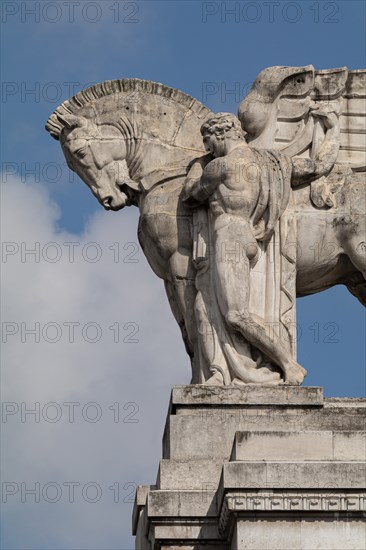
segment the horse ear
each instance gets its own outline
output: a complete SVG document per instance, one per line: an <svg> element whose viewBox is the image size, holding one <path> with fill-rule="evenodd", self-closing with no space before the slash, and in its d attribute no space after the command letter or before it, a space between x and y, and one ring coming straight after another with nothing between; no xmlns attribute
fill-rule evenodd
<svg viewBox="0 0 366 550"><path fill-rule="evenodd" d="M58 119L65 127L69 129L82 126L82 118L84 117L78 117L72 114L68 114L64 115L57 114Z"/></svg>

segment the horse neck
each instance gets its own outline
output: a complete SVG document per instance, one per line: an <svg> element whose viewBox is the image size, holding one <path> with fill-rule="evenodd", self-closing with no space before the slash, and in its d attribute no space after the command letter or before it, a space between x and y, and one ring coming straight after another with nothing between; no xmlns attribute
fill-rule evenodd
<svg viewBox="0 0 366 550"><path fill-rule="evenodd" d="M136 122L122 116L116 123L111 124L120 131L125 144L126 154L125 159L129 172L129 174L132 180L136 180L140 173L143 160L143 156L141 148L142 140L142 134L139 130L139 126Z"/></svg>
<svg viewBox="0 0 366 550"><path fill-rule="evenodd" d="M125 158L131 179L139 183L144 180L149 181L145 190L146 192L159 181L159 177L164 180L164 172L168 178L181 175L195 155L194 151L189 153L182 149L174 147L144 134L138 121L128 119L123 117L114 125L119 129L125 142L126 154Z"/></svg>

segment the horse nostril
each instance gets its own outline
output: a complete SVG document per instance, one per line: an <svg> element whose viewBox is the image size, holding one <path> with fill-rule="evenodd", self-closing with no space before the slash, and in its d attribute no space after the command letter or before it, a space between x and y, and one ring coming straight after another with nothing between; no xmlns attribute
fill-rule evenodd
<svg viewBox="0 0 366 550"><path fill-rule="evenodd" d="M106 197L104 197L106 198L102 199L102 202L104 207L110 207L112 203L113 199L112 196L108 196Z"/></svg>

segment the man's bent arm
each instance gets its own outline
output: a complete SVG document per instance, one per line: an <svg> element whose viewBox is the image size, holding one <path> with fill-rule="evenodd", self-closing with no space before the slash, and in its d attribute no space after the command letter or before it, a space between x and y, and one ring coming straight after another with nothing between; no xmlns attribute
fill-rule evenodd
<svg viewBox="0 0 366 550"><path fill-rule="evenodd" d="M201 158L192 165L185 181L185 195L183 199L184 202L192 206L197 206L205 202L215 190L217 186L217 182L213 183L208 179L204 179L204 167ZM211 155L207 155L207 160L212 159Z"/></svg>
<svg viewBox="0 0 366 550"><path fill-rule="evenodd" d="M328 129L326 133L324 141L319 151L313 159L297 158L292 158L293 168L291 185L296 186L308 183L325 175L329 174L335 163L338 155L340 142L340 127L338 117L335 113L331 113L324 116L324 121Z"/></svg>

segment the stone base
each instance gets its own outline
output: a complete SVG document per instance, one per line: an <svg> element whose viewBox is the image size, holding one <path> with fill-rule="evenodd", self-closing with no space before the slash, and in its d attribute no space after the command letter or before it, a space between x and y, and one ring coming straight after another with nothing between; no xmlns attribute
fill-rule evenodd
<svg viewBox="0 0 366 550"><path fill-rule="evenodd" d="M177 386L173 388L163 440L163 458L160 463L156 485L138 487L133 516L133 532L136 536L136 550L245 550L364 550L366 546L366 449L365 428L366 399L324 399L322 388L300 387L247 386L241 387Z"/></svg>

